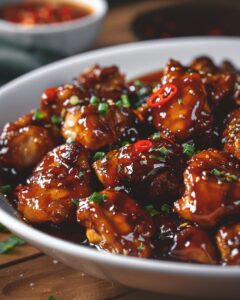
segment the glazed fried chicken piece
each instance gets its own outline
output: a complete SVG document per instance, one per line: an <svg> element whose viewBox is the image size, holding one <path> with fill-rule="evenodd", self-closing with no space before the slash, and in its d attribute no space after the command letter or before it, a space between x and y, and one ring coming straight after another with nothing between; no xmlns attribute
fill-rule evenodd
<svg viewBox="0 0 240 300"><path fill-rule="evenodd" d="M103 68L96 64L95 66L87 70L79 76L79 83L87 90L93 95L97 96L99 98L104 98L106 101L107 99L118 100L121 96L126 84L124 75L120 73L118 67L114 66L107 67Z"/></svg>
<svg viewBox="0 0 240 300"><path fill-rule="evenodd" d="M28 179L27 184L18 186L17 191L17 196L19 201L18 208L26 219L32 223L38 223L51 222L57 224L66 220L70 220L74 217L75 207L73 200L77 198L86 197L91 193L90 180L90 167L88 162L89 158L88 152L81 146L75 143L73 144L65 144L56 148L45 156L40 164L34 169L32 176Z"/></svg>
<svg viewBox="0 0 240 300"><path fill-rule="evenodd" d="M183 218L195 222L200 225L206 227L213 227L227 216L240 214L240 164L238 160L231 155L225 152L214 150L206 150L197 154L188 162L188 166L184 173L185 193L181 199L175 202L175 211Z"/></svg>
<svg viewBox="0 0 240 300"><path fill-rule="evenodd" d="M240 109L238 109L233 111L228 115L226 123L226 128L224 132L223 133L223 138L222 140L224 144L224 150L235 155L239 160L240 158Z"/></svg>
<svg viewBox="0 0 240 300"><path fill-rule="evenodd" d="M172 59L165 68L161 83L175 85L176 93L166 102L164 104L152 107L153 124L156 129L162 132L173 134L176 140L181 143L191 140L198 141L202 146L211 144L213 127L213 118L207 100L207 95L199 74L195 73L188 73L186 69ZM165 92L167 95L168 89L166 86Z"/></svg>
<svg viewBox="0 0 240 300"><path fill-rule="evenodd" d="M96 150L102 147L114 144L119 139L131 139L135 140L138 135L138 120L134 113L129 108L123 107L118 108L113 102L109 101L106 103L101 103L97 105L90 105L74 108L68 111L62 129L62 133L65 139L72 138L83 145L87 149L92 150Z"/></svg>
<svg viewBox="0 0 240 300"><path fill-rule="evenodd" d="M50 124L42 111L36 111L28 114L20 118L15 122L6 124L0 137L0 166L6 168L13 168L18 171L22 171L34 167L43 157L48 151L54 148L59 142L61 140L58 128L54 124ZM41 115L41 119L36 117Z"/></svg>
<svg viewBox="0 0 240 300"><path fill-rule="evenodd" d="M86 234L89 242L96 245L98 248L117 254L142 257L150 257L153 247L151 243L151 239L155 232L153 223L150 217L144 209L142 209L138 203L124 193L117 192L110 190L105 190L100 193L95 193L85 199L80 200L77 215L77 220L87 229Z"/></svg>
<svg viewBox="0 0 240 300"><path fill-rule="evenodd" d="M106 187L110 187L115 188L124 185L135 185L142 191L151 197L159 197L168 194L174 195L178 194L181 183L182 159L182 155L181 146L175 143L174 140L163 135L159 136L157 135L148 140L140 140L134 144L130 144L123 147L118 150L114 150L110 152L103 158L95 162L93 166L100 182Z"/></svg>
<svg viewBox="0 0 240 300"><path fill-rule="evenodd" d="M221 227L217 233L216 236L217 245L220 252L223 263L229 265L240 265L240 223L234 223L236 224Z"/></svg>

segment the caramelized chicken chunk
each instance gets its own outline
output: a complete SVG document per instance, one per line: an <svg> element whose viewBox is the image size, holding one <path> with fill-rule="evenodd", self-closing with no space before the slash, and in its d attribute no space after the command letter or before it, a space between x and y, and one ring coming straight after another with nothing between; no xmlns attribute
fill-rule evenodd
<svg viewBox="0 0 240 300"><path fill-rule="evenodd" d="M119 138L126 139L130 138L135 140L138 135L137 125L138 121L136 117L130 109L123 107L119 108L112 103L102 103L104 110L100 111L101 106L93 105L78 107L69 110L66 116L64 124L63 123L62 133L65 138L72 138L83 145L86 148L92 150L96 150L102 147L114 144Z"/></svg>
<svg viewBox="0 0 240 300"><path fill-rule="evenodd" d="M77 215L77 219L87 230L87 237L90 243L97 245L99 248L113 253L141 257L150 257L153 247L151 243L151 237L155 234L154 225L151 219L145 210L142 209L138 203L124 193L117 192L110 190L105 190L100 193L95 193L86 199L80 200Z"/></svg>
<svg viewBox="0 0 240 300"><path fill-rule="evenodd" d="M210 227L214 226L225 217L229 215L235 215L240 213L240 164L238 160L231 155L227 153L215 150L207 150L197 154L188 162L188 166L184 173L185 193L181 199L175 202L175 209L178 214L185 219L195 222L202 226Z"/></svg>
<svg viewBox="0 0 240 300"><path fill-rule="evenodd" d="M200 228L191 226L182 230L174 236L174 244L170 251L170 255L175 258L179 260L185 261L194 262L205 264L216 264L217 260L216 250L214 245L211 240L207 232Z"/></svg>
<svg viewBox="0 0 240 300"><path fill-rule="evenodd" d="M166 70L161 82L174 84L177 90L176 94L167 102L162 105L152 108L153 124L155 128L166 133L172 133L178 142L185 142L191 140L196 140L202 145L208 145L212 138L212 130L213 120L209 106L207 102L207 98L205 89L200 77L199 74L193 73L187 73L184 68L178 65L176 66L176 62L170 61L166 68Z"/></svg>
<svg viewBox="0 0 240 300"><path fill-rule="evenodd" d="M48 151L54 148L54 146L58 144L60 139L58 129L52 124L43 125L40 121L34 119L34 113L31 113L20 118L15 122L6 124L0 137L0 166L6 168L13 168L19 171L23 171L30 168L34 167L43 157Z"/></svg>
<svg viewBox="0 0 240 300"><path fill-rule="evenodd" d="M161 137L154 138L154 136L150 140L140 141L134 144L127 145L118 150L114 150L110 152L103 158L95 162L93 166L100 181L105 187L117 187L130 184L137 185L140 190L143 191L152 197L157 197L162 196L165 194L178 194L181 183L182 157L181 159L181 147L168 137L161 135ZM147 148L138 148L140 142L147 143Z"/></svg>
<svg viewBox="0 0 240 300"><path fill-rule="evenodd" d="M223 138L224 146L224 150L235 155L239 160L240 158L240 109L237 109L230 113L227 119L227 125L225 130L223 133Z"/></svg>
<svg viewBox="0 0 240 300"><path fill-rule="evenodd" d="M228 226L225 226L221 227L217 233L216 238L217 243L219 251L220 251L222 260L225 264L230 265L240 265L240 223L236 223L236 224Z"/></svg>
<svg viewBox="0 0 240 300"><path fill-rule="evenodd" d="M18 204L18 208L26 219L32 223L41 223L49 221L53 223L61 223L62 221L74 218L75 207L72 201L76 198L86 197L91 193L90 180L90 169L88 161L89 156L85 149L75 143L73 144L65 144L56 148L45 156L40 164L34 170L26 185L21 185L17 187Z"/></svg>
<svg viewBox="0 0 240 300"><path fill-rule="evenodd" d="M114 66L107 67L102 69L99 65L95 65L95 66L87 70L82 74L80 75L79 79L79 83L92 94L100 98L116 100L120 98L125 87L125 79L124 75L120 73L118 67Z"/></svg>

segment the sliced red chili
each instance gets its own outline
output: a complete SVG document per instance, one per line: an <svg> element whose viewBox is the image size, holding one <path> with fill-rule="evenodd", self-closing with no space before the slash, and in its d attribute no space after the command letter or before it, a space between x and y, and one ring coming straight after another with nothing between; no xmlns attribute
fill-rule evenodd
<svg viewBox="0 0 240 300"><path fill-rule="evenodd" d="M56 98L57 92L56 88L52 87L53 88L49 88L44 91L43 98L47 100L54 100L52 99Z"/></svg>
<svg viewBox="0 0 240 300"><path fill-rule="evenodd" d="M141 141L137 141L134 145L135 150L138 152L143 152L149 150L151 147L152 149L153 143L151 141L147 140L139 140Z"/></svg>
<svg viewBox="0 0 240 300"><path fill-rule="evenodd" d="M150 107L157 107L166 103L172 99L176 94L178 90L176 85L169 83L162 86L147 100L147 105Z"/></svg>

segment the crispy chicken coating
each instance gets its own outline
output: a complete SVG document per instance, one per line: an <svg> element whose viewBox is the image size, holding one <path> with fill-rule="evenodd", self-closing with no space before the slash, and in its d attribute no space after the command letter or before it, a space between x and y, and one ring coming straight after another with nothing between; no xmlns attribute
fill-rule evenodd
<svg viewBox="0 0 240 300"><path fill-rule="evenodd" d="M105 190L100 193L96 193L85 199L80 200L77 215L77 219L87 230L87 237L90 243L95 244L99 248L113 253L141 257L150 257L153 247L151 243L151 237L155 234L154 225L150 217L144 209L142 209L138 203L124 193L117 192L110 190Z"/></svg>
<svg viewBox="0 0 240 300"><path fill-rule="evenodd" d="M50 150L54 148L54 146L58 144L60 139L59 131L54 125L49 123L45 124L40 121L34 119L34 113L30 113L20 118L15 122L6 124L0 137L0 166L6 168L13 168L19 171L24 171L25 169L29 169L33 167L40 162L44 155Z"/></svg>
<svg viewBox="0 0 240 300"><path fill-rule="evenodd" d="M227 216L240 214L240 164L238 160L231 155L222 151L212 150L206 150L197 154L188 162L188 166L184 173L185 193L181 199L175 202L175 209L179 216L187 220L193 221L202 226L207 227L213 227Z"/></svg>
<svg viewBox="0 0 240 300"><path fill-rule="evenodd" d="M150 148L146 149L142 151L138 149L138 143L127 145L118 150L114 150L110 152L103 158L95 162L93 166L100 182L106 187L118 187L124 185L136 185L150 197L159 197L168 194L174 195L178 194L181 184L182 156L181 146L175 143L174 140L161 134L161 136L156 138L154 136L146 142L150 143Z"/></svg>
<svg viewBox="0 0 240 300"><path fill-rule="evenodd" d="M236 224L221 227L217 233L216 236L217 245L219 250L220 251L222 260L225 264L230 265L240 265L240 223L234 223Z"/></svg>
<svg viewBox="0 0 240 300"><path fill-rule="evenodd" d="M208 144L212 137L212 132L213 120L207 100L207 95L199 74L193 73L188 73L185 68L184 68L176 62L171 60L165 70L161 82L164 83L171 83L175 85L177 89L176 95L170 100L162 105L152 108L153 124L155 128L162 132L174 134L175 139L179 142L185 142L191 140L196 140L203 145Z"/></svg>
<svg viewBox="0 0 240 300"><path fill-rule="evenodd" d="M83 145L87 149L92 150L96 150L105 146L109 146L117 142L118 139L131 139L135 140L138 135L138 119L130 109L123 107L119 108L111 102L111 104L103 103L105 104L103 112L100 110L101 106L94 105L90 105L74 108L68 111L62 129L62 133L65 139L72 138Z"/></svg>
<svg viewBox="0 0 240 300"><path fill-rule="evenodd" d="M230 113L227 118L226 127L225 131L223 132L223 136L224 150L235 155L239 160L240 158L240 109L237 109Z"/></svg>
<svg viewBox="0 0 240 300"><path fill-rule="evenodd" d="M75 144L65 144L56 148L45 156L40 164L34 169L32 176L28 179L27 184L18 186L17 191L18 201L19 199L18 208L26 219L32 223L41 223L46 222L59 223L74 218L75 206L73 202L74 199L82 197L86 197L91 193L90 180L90 167L88 162L89 156L88 152L79 145Z"/></svg>

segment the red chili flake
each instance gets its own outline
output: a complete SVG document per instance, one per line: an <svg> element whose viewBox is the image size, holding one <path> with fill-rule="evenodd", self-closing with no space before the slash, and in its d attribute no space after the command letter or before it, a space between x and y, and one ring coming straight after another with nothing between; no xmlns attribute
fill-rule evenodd
<svg viewBox="0 0 240 300"><path fill-rule="evenodd" d="M141 141L137 141L134 145L135 150L138 152L143 152L149 150L151 147L152 149L153 143L151 141L147 140L139 140Z"/></svg>
<svg viewBox="0 0 240 300"><path fill-rule="evenodd" d="M49 88L44 91L43 98L47 100L54 100L52 99L56 98L57 93L57 89L53 87L51 88Z"/></svg>
<svg viewBox="0 0 240 300"><path fill-rule="evenodd" d="M176 85L169 83L160 87L147 101L147 105L150 107L157 107L166 103L172 99L176 94L178 90L176 86Z"/></svg>

